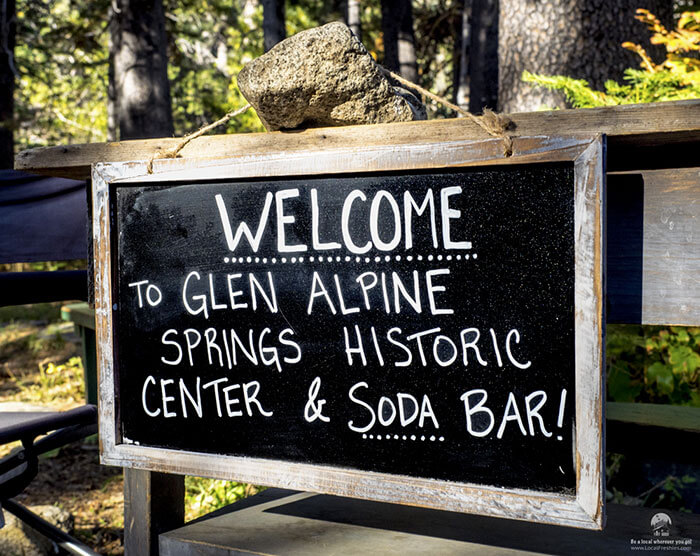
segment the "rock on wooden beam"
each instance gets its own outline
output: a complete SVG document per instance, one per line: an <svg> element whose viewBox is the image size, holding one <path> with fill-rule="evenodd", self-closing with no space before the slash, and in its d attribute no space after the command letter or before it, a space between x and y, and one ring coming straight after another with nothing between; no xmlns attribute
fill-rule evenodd
<svg viewBox="0 0 700 556"><path fill-rule="evenodd" d="M664 103L515 114L510 116L516 126L514 134L524 136L587 133L606 133L609 137L608 169L620 170L682 166L697 165L697 149L700 142L700 99ZM471 140L491 138L479 126L465 118L454 119L310 129L302 131L203 136L192 141L179 154L185 158L231 158L261 151L288 152L334 148L423 142L427 143L444 140ZM156 151L173 149L179 142L178 138L155 139L39 148L20 152L15 159L15 168L29 172L82 179L89 179L91 163L148 160ZM680 157L687 161L673 162Z"/></svg>

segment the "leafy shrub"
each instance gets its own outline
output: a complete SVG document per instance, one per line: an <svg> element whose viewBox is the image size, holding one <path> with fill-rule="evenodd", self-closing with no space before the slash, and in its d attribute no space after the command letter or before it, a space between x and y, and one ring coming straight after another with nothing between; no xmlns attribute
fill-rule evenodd
<svg viewBox="0 0 700 556"><path fill-rule="evenodd" d="M188 521L259 492L260 488L252 485L230 481L187 476L185 480L185 499L186 517Z"/></svg>
<svg viewBox="0 0 700 556"><path fill-rule="evenodd" d="M634 52L640 56L642 69L629 68L624 71L624 85L612 80L605 81L605 92L593 90L586 80L559 75L551 76L534 74L525 71L522 77L524 81L553 90L562 91L573 108L581 108L691 99L700 97L700 11L689 11L681 14L676 29L668 31L653 14L644 9L638 9L636 19L646 24L652 34L650 40L652 44L664 45L667 57L659 64L655 64L642 46L629 42L622 43L623 47Z"/></svg>
<svg viewBox="0 0 700 556"><path fill-rule="evenodd" d="M655 403L667 403L700 407L700 328L621 325L608 327L607 344L608 370L608 398L613 401L630 402L635 401Z"/></svg>

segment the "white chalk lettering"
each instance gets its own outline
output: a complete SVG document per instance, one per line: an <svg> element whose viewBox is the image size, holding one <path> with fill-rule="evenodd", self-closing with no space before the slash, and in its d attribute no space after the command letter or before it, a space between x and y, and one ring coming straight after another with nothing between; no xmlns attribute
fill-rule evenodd
<svg viewBox="0 0 700 556"><path fill-rule="evenodd" d="M363 407L368 411L369 411L370 417L368 424L363 427L359 427L355 425L353 420L348 421L348 427L353 431L361 433L369 431L373 426L376 421L376 416L371 406L358 398L355 397L355 391L360 388L369 388L368 384L365 382L358 382L349 389L348 395L351 401Z"/></svg>
<svg viewBox="0 0 700 556"><path fill-rule="evenodd" d="M180 377L179 384L183 418L188 418L187 407L185 400L186 396L192 406L193 406L198 417L201 418L203 413L202 412L201 392L200 389L201 379L198 375L196 378L196 393L197 397L196 401L185 385L184 380Z"/></svg>
<svg viewBox="0 0 700 556"><path fill-rule="evenodd" d="M409 303L416 313L421 313L422 311L419 286L419 273L414 270L413 272L414 292L413 297L410 296L399 276L396 272L392 272L392 277L394 296L395 312L400 314L400 304L399 293Z"/></svg>
<svg viewBox="0 0 700 556"><path fill-rule="evenodd" d="M168 410L168 403L175 400L175 396L168 396L166 393L166 386L175 382L173 379L166 379L168 380L161 379L160 381L162 397L163 416L166 418L176 417L176 413Z"/></svg>
<svg viewBox="0 0 700 556"><path fill-rule="evenodd" d="M493 412L485 405L488 395L485 389L473 389L461 395L460 399L464 402L466 421L466 428L470 435L477 437L484 437L488 435L494 427L495 419ZM471 406L471 397L475 395L481 396L478 402L475 406ZM474 420L472 416L476 414L483 414L481 418ZM488 419L485 423L484 414Z"/></svg>
<svg viewBox="0 0 700 556"><path fill-rule="evenodd" d="M364 202L366 201L366 196L361 190L353 190L345 199L342 210L341 221L341 228L343 240L347 249L354 254L363 254L369 251L372 247L372 244L369 240L364 246L360 247L355 244L350 234L349 222L353 203L355 199L359 199Z"/></svg>
<svg viewBox="0 0 700 556"><path fill-rule="evenodd" d="M244 402L248 416L252 416L253 412L251 408L254 404L256 406L260 414L266 417L272 416L274 412L264 410L260 402L257 397L261 387L260 383L257 381L253 381L243 384ZM253 389L252 393L249 392Z"/></svg>
<svg viewBox="0 0 700 556"><path fill-rule="evenodd" d="M399 408L399 416L401 425L405 427L413 422L418 417L419 409L418 401L413 395L405 393L397 393L398 404ZM410 402L412 414L407 415L406 402Z"/></svg>
<svg viewBox="0 0 700 556"><path fill-rule="evenodd" d="M352 307L348 308L346 307L339 279L337 274L334 274L334 280L336 287L339 304L342 314L345 315L360 312L360 307Z"/></svg>
<svg viewBox="0 0 700 556"><path fill-rule="evenodd" d="M509 421L516 421L520 429L521 433L527 437L527 433L523 424L515 397L514 393L510 391L501 423L497 433L497 438L501 440L506 426Z"/></svg>
<svg viewBox="0 0 700 556"><path fill-rule="evenodd" d="M311 292L309 299L309 302L307 306L307 314L312 314L315 297L324 297L333 315L335 315L337 311L317 271L313 272Z"/></svg>
<svg viewBox="0 0 700 556"><path fill-rule="evenodd" d="M430 222L432 238L432 244L434 248L438 249L438 242L436 225L434 197L432 189L428 189L422 204L418 206L409 191L404 191L404 201L405 249L408 250L413 247L413 239L412 226L413 222L411 212L414 211L417 216L421 216L429 206L430 212Z"/></svg>
<svg viewBox="0 0 700 556"><path fill-rule="evenodd" d="M480 337L480 331L476 328L469 328L461 330L460 337L462 345L463 359L463 363L465 367L468 366L468 347L474 350L477 359L480 365L487 366L487 363L481 356L477 343ZM467 335L470 335L474 333L474 338L471 342L467 342Z"/></svg>
<svg viewBox="0 0 700 556"><path fill-rule="evenodd" d="M341 248L341 244L336 242L328 242L322 243L319 238L319 218L318 195L318 191L313 187L310 192L311 194L311 204L312 226L312 246L315 251L332 250Z"/></svg>
<svg viewBox="0 0 700 556"><path fill-rule="evenodd" d="M415 396L402 392L396 394L396 403L388 396L384 395L379 398L375 412L373 406L357 397L356 392L359 388L369 388L368 384L363 381L352 386L348 393L350 400L364 409L364 411L369 413L367 425L362 426L356 425L353 420L348 421L348 426L352 431L363 433L371 430L377 421L382 426L387 427L393 425L398 415L400 426L406 427L418 419L418 427L423 428L428 420L432 422L434 428L439 429L438 421L428 396L424 394L420 406ZM410 417L406 413L406 401L409 401L412 407Z"/></svg>
<svg viewBox="0 0 700 556"><path fill-rule="evenodd" d="M506 349L507 355L511 363L518 368L522 369L526 369L531 366L531 362L529 361L526 363L519 363L513 356L511 350L511 337L515 335L515 342L518 343L520 342L520 336L519 332L515 328L507 333L506 342Z"/></svg>
<svg viewBox="0 0 700 556"><path fill-rule="evenodd" d="M446 268L441 269L434 269L426 272L426 282L428 294L428 298L431 312L433 315L444 314L454 314L454 309L438 309L436 305L434 293L437 292L442 292L446 291L445 286L433 284L433 277L441 275L450 275L450 270Z"/></svg>
<svg viewBox="0 0 700 556"><path fill-rule="evenodd" d="M166 339L166 337L173 334L177 335L177 330L173 329L169 329L162 335L161 342L164 345L170 345L174 346L177 350L178 354L176 359L172 360L168 360L164 357L161 357L161 361L165 364L170 365L178 365L182 360L183 356L183 352L178 342Z"/></svg>
<svg viewBox="0 0 700 556"><path fill-rule="evenodd" d="M191 296L191 300L199 302L199 307L193 308L190 304L188 298L188 286L191 278L195 278L199 281L201 278L200 274L196 271L192 271L187 276L185 280L182 292L182 298L183 304L188 313L195 315L203 312L206 319L209 319L206 300L206 295L202 294L194 295Z"/></svg>
<svg viewBox="0 0 700 556"><path fill-rule="evenodd" d="M367 366L367 360L365 355L362 337L358 325L354 325L355 332L357 339L357 347L350 347L350 340L347 327L343 327L344 338L345 342L345 350L348 362L348 365L352 366L353 362L352 354L354 353L359 354L362 360L362 365Z"/></svg>
<svg viewBox="0 0 700 556"><path fill-rule="evenodd" d="M287 245L286 240L285 225L292 224L296 221L295 216L284 214L284 200L290 198L299 197L299 189L297 188L278 190L275 195L277 224L277 249L279 253L299 252L303 252L307 251L307 246L303 244Z"/></svg>
<svg viewBox="0 0 700 556"><path fill-rule="evenodd" d="M262 363L268 366L275 366L280 374L282 371L278 350L275 346L263 346L264 336L272 332L269 328L265 328L260 335L258 344ZM266 355L272 353L271 358L267 358Z"/></svg>
<svg viewBox="0 0 700 556"><path fill-rule="evenodd" d="M154 377L149 375L144 382L142 390L142 404L143 408L147 415L151 417L157 417L161 412L160 407L154 411L149 410L146 401L148 384L156 385L156 381Z"/></svg>
<svg viewBox="0 0 700 556"><path fill-rule="evenodd" d="M370 234L375 247L381 251L390 251L396 248L400 243L402 234L401 225L401 216L398 204L391 194L385 190L379 190L374 197L371 204L370 215ZM379 222L385 220L380 218L379 213L382 199L386 199L393 214L394 227L392 239L388 242L384 242L381 238L379 232Z"/></svg>
<svg viewBox="0 0 700 556"><path fill-rule="evenodd" d="M454 195L461 194L462 190L461 186L453 186L442 189L440 194L441 200L441 216L443 244L445 249L471 249L471 242L467 241L452 241L450 231L450 220L460 218L461 214L460 210L453 209L449 207L449 198Z"/></svg>
<svg viewBox="0 0 700 556"><path fill-rule="evenodd" d="M219 384L224 382L228 382L228 378L223 377L218 379L213 380L203 385L201 388L205 390L213 386L214 391L217 413L219 417L223 416L221 409L219 389Z"/></svg>
<svg viewBox="0 0 700 556"><path fill-rule="evenodd" d="M241 410L233 410L232 407L240 403L240 401L238 398L234 398L228 393L233 390L240 389L241 384L233 384L222 389L224 395L225 405L228 417L238 417L243 415Z"/></svg>
<svg viewBox="0 0 700 556"><path fill-rule="evenodd" d="M546 430L542 416L538 412L546 402L547 396L545 392L541 390L530 393L525 399L526 409L529 431L531 436L535 436L533 421L533 419L538 419L540 430L545 437L551 437L552 433ZM538 404L533 408L531 405L533 398L539 398Z"/></svg>
<svg viewBox="0 0 700 556"><path fill-rule="evenodd" d="M255 236L251 233L250 229L246 223L241 221L234 236L232 230L227 208L221 195L217 194L215 198L228 249L232 252L235 251L242 236L245 235L253 251L257 253L264 232L273 198L272 192L267 192L265 201Z"/></svg>

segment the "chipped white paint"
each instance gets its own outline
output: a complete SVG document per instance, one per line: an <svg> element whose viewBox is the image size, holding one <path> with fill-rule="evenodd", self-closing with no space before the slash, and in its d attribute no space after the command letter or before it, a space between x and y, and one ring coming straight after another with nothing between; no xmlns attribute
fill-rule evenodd
<svg viewBox="0 0 700 556"><path fill-rule="evenodd" d="M97 344L99 372L101 455L103 463L164 472L223 478L273 486L494 516L587 528L600 529L604 522L603 399L602 395L603 333L602 251L603 143L600 135L576 138L522 137L515 140L513 157L503 159L501 140L435 142L430 144L392 145L329 149L315 152L277 153L256 152L225 160L176 159L155 161L155 174L147 175L145 162L98 164L93 167L93 195ZM187 452L129 444L118 431L113 350L109 200L109 185L115 182L197 180L228 178L369 172L502 164L506 165L547 161L572 161L575 169L575 243L576 424L575 448L578 468L576 494L569 496L518 489L507 489L309 464Z"/></svg>

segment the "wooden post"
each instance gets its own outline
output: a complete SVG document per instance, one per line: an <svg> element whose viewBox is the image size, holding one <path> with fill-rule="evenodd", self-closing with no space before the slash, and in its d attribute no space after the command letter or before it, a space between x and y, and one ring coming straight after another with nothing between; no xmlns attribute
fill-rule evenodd
<svg viewBox="0 0 700 556"><path fill-rule="evenodd" d="M155 556L159 555L158 538L159 534L184 525L184 476L125 468L124 473L124 547L126 556Z"/></svg>

